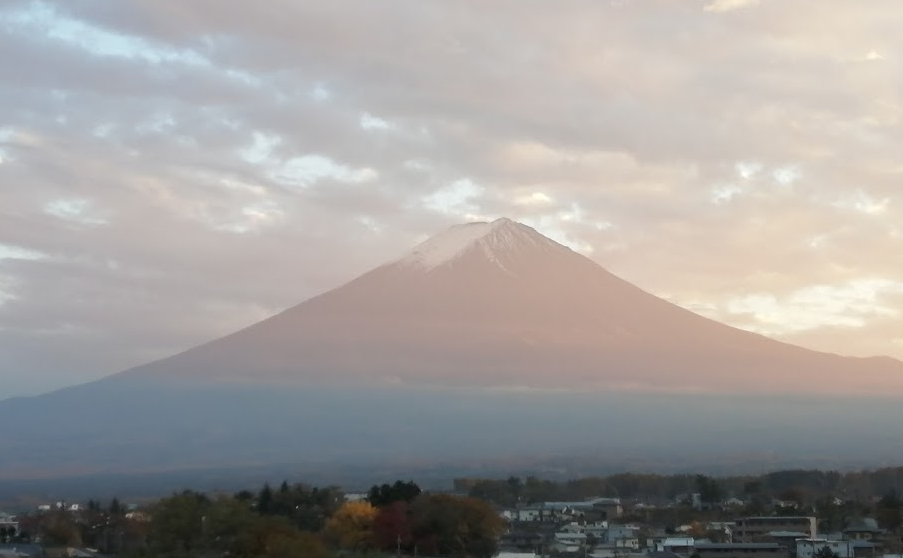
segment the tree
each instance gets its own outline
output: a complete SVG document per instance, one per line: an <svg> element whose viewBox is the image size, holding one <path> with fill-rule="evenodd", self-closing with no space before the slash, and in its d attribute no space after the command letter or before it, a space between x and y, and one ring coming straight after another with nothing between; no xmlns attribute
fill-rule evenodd
<svg viewBox="0 0 903 558"><path fill-rule="evenodd" d="M365 501L357 501L344 503L326 523L324 530L324 537L342 550L365 550L373 547L374 540L374 522L380 511Z"/></svg>
<svg viewBox="0 0 903 558"><path fill-rule="evenodd" d="M723 491L718 482L714 479L705 475L696 475L696 481L697 489L700 495L700 498L703 503L719 503L723 498Z"/></svg>
<svg viewBox="0 0 903 558"><path fill-rule="evenodd" d="M234 496L235 499L244 502L251 502L255 500L255 495L248 490L242 490L237 493Z"/></svg>
<svg viewBox="0 0 903 558"><path fill-rule="evenodd" d="M373 522L373 543L376 548L387 551L394 551L398 548L409 549L412 545L412 538L410 514L410 505L403 501L398 501L379 508Z"/></svg>
<svg viewBox="0 0 903 558"><path fill-rule="evenodd" d="M110 503L109 510L110 514L115 515L120 515L123 511L122 507L118 498L114 497Z"/></svg>
<svg viewBox="0 0 903 558"><path fill-rule="evenodd" d="M488 503L473 498L444 495L422 495L411 504L411 522L413 543L421 553L457 557L489 558L496 553L498 538L504 530L505 525L502 519Z"/></svg>
<svg viewBox="0 0 903 558"><path fill-rule="evenodd" d="M823 546L816 551L813 555L814 558L839 558L837 554L828 546Z"/></svg>
<svg viewBox="0 0 903 558"><path fill-rule="evenodd" d="M257 506L258 513L265 515L272 513L273 511L274 498L272 490L268 483L265 483L258 495Z"/></svg>
<svg viewBox="0 0 903 558"><path fill-rule="evenodd" d="M16 529L13 527L0 527L0 542L4 543L8 543L12 541L16 534Z"/></svg>
<svg viewBox="0 0 903 558"><path fill-rule="evenodd" d="M56 511L45 516L43 528L46 542L52 546L79 546L81 543L81 534L79 528L74 522L71 515L64 511Z"/></svg>
<svg viewBox="0 0 903 558"><path fill-rule="evenodd" d="M250 529L254 524L257 517L251 509L248 502L226 497L221 497L210 504L206 510L203 519L203 545L207 548L216 550L220 552L226 552L234 545L238 535Z"/></svg>
<svg viewBox="0 0 903 558"><path fill-rule="evenodd" d="M286 517L257 517L252 525L238 533L236 540L229 550L228 555L235 558L329 558L330 554L321 540L314 534L301 532L290 523Z"/></svg>
<svg viewBox="0 0 903 558"><path fill-rule="evenodd" d="M895 532L899 530L903 527L903 501L895 490L891 490L884 495L879 501L876 507L876 517L880 526L887 529Z"/></svg>
<svg viewBox="0 0 903 558"><path fill-rule="evenodd" d="M184 492L161 500L152 510L153 520L149 534L149 545L153 554L165 556L189 556L197 554L203 549L205 532L205 515L210 507L210 501L205 495L191 491Z"/></svg>
<svg viewBox="0 0 903 558"><path fill-rule="evenodd" d="M375 485L368 491L368 500L373 506L382 507L395 502L402 501L410 503L421 494L422 491L418 485L412 481L404 482L398 480L393 485L385 484L379 486Z"/></svg>

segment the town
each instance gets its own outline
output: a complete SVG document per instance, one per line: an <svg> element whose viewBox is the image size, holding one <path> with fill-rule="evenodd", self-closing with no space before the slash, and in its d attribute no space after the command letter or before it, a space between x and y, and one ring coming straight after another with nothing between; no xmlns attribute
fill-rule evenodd
<svg viewBox="0 0 903 558"><path fill-rule="evenodd" d="M287 484L231 494L203 494L188 490L154 502L132 503L88 501L84 503L52 502L14 514L0 513L0 558L138 556L299 556L322 558L337 556L399 556L499 558L903 558L903 504L895 487L903 478L903 468L860 473L785 471L754 477L663 476L626 473L606 478L586 478L559 483L534 477L498 479L456 479L451 490L423 490L411 480L373 486L366 492L346 492L338 488Z"/></svg>

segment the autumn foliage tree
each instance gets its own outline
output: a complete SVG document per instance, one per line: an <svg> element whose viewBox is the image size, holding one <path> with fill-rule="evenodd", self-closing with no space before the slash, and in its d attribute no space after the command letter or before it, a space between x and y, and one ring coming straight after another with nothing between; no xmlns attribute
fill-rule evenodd
<svg viewBox="0 0 903 558"><path fill-rule="evenodd" d="M393 551L400 546L401 550L410 553L415 551L419 554L461 557L487 558L494 555L497 549L497 541L505 526L501 518L488 503L479 499L446 495L435 495L423 494L410 503L398 501L381 508L374 520L374 541L376 548L386 551Z"/></svg>
<svg viewBox="0 0 903 558"><path fill-rule="evenodd" d="M345 550L364 550L372 548L374 540L374 522L379 513L378 509L365 500L344 503L332 516L327 522L324 529L324 535L327 540L339 548Z"/></svg>
<svg viewBox="0 0 903 558"><path fill-rule="evenodd" d="M411 528L410 505L403 501L398 501L379 508L373 523L373 542L375 547L382 550L394 550L399 546L404 549L413 548Z"/></svg>

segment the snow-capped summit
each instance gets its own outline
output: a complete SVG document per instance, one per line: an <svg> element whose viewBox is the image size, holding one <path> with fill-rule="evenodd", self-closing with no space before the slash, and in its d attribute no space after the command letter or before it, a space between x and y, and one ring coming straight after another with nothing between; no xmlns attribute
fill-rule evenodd
<svg viewBox="0 0 903 558"><path fill-rule="evenodd" d="M503 217L490 222L473 222L454 226L432 237L418 245L397 262L414 266L429 271L455 260L472 249L480 250L486 258L504 268L503 259L527 248L560 249L564 248L528 226Z"/></svg>

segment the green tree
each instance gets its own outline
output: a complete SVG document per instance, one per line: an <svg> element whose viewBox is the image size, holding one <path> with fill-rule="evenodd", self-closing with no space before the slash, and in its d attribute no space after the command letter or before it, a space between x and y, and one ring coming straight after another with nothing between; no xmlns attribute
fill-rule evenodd
<svg viewBox="0 0 903 558"><path fill-rule="evenodd" d="M205 495L191 491L184 492L159 501L151 511L153 519L148 537L151 552L158 556L186 557L195 555L204 550L206 515L210 508L210 501Z"/></svg>
<svg viewBox="0 0 903 558"><path fill-rule="evenodd" d="M710 477L703 475L696 475L696 486L702 502L711 504L714 503L719 503L723 498L723 491L718 481Z"/></svg>
<svg viewBox="0 0 903 558"><path fill-rule="evenodd" d="M420 552L455 557L489 558L496 553L498 539L505 527L504 522L489 504L480 500L447 495L422 495L411 504L411 522L413 542Z"/></svg>
<svg viewBox="0 0 903 558"><path fill-rule="evenodd" d="M879 501L876 507L876 517L880 526L894 532L898 532L903 526L903 501L895 490L890 490Z"/></svg>
<svg viewBox="0 0 903 558"><path fill-rule="evenodd" d="M368 492L368 500L373 506L382 507L400 501L411 502L420 495L422 491L418 485L412 481L404 482L399 480L392 484L374 485Z"/></svg>
<svg viewBox="0 0 903 558"><path fill-rule="evenodd" d="M265 483L258 495L257 502L257 508L259 514L266 515L273 513L274 509L274 497L273 492L268 483Z"/></svg>
<svg viewBox="0 0 903 558"><path fill-rule="evenodd" d="M814 553L813 556L815 558L838 558L838 556L831 548L827 546L823 546Z"/></svg>
<svg viewBox="0 0 903 558"><path fill-rule="evenodd" d="M226 497L222 497L210 503L204 513L203 520L203 547L221 552L227 552L233 547L239 534L253 527L257 516L252 510L248 502Z"/></svg>

